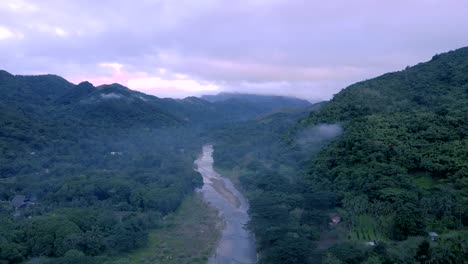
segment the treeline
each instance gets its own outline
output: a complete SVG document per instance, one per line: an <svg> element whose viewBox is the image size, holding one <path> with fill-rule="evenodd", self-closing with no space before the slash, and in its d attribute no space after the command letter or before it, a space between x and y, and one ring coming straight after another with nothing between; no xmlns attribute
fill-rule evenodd
<svg viewBox="0 0 468 264"><path fill-rule="evenodd" d="M251 227L256 235L262 263L462 263L467 259L468 189L468 118L468 47L456 51L436 56L429 62L353 85L342 91L317 111L311 112L307 118L293 116L257 122L218 137L215 159L222 168L237 171L241 175L239 180L251 203ZM343 134L335 138L325 137L321 140L313 140L321 136L310 132L328 123L343 127ZM330 225L331 215L341 217L341 223ZM281 124L292 120L296 123L288 127Z"/></svg>
<svg viewBox="0 0 468 264"><path fill-rule="evenodd" d="M198 141L197 131L183 127L171 126L172 122L155 125L151 122L136 122L133 116L113 114L101 114L99 118L59 116L55 110L58 98L71 87L65 80L55 76L29 77L14 77L0 73L0 89L6 93L0 102L0 263L17 263L34 258L40 258L40 263L102 263L107 256L132 250L146 244L148 230L159 226L164 216L178 208L184 198L202 183L202 179L193 169L193 161L202 143ZM148 113L152 119L158 113Z"/></svg>
<svg viewBox="0 0 468 264"><path fill-rule="evenodd" d="M345 133L322 152L314 161L308 177L309 182L323 181L328 190L332 190L341 196L341 205L351 236L368 225L378 226L378 231L370 237L376 237L388 246L388 251L377 258L382 262L404 262L461 263L467 257L466 242L468 219L468 137L468 124L466 116L468 112L468 49L463 49L436 56L429 62L351 86L338 95L318 113L311 115L306 122L311 125L326 122L338 122L344 125ZM427 243L429 231L438 234L438 242ZM370 219L366 225L359 220L365 217ZM396 245L406 245L396 252Z"/></svg>
<svg viewBox="0 0 468 264"><path fill-rule="evenodd" d="M171 131L159 130L137 131L122 130L92 131L81 128L70 138L64 133L56 138L45 135L45 143L34 149L22 149L10 141L4 141L5 146L4 150L9 152L9 156L2 156L2 176L0 188L0 195L2 202L0 214L0 259L7 263L17 263L33 257L54 257L43 261L54 263L75 263L73 259L81 259L87 263L102 261L101 255L110 255L133 250L146 244L148 230L159 226L164 216L177 209L185 197L203 183L200 176L193 170L193 161L201 143L193 139L190 132L179 129ZM14 204L17 197L22 197L18 204Z"/></svg>
<svg viewBox="0 0 468 264"><path fill-rule="evenodd" d="M307 112L296 114L288 114L284 113L268 116L255 122L250 122L227 128L219 132L216 136L214 157L215 161L215 167L224 171L235 171L238 177L233 180L239 182L241 188L248 198L250 205L249 213L251 218L249 226L256 236L257 250L259 254L259 263L313 263L320 260L320 255L315 252L315 241L320 239L322 228L328 224L328 211L336 206L338 202L338 197L334 192L323 190L318 185L314 192L307 189L304 181L307 158L314 156L321 147L330 141L323 140L301 147L288 144L292 139L297 140L294 135L289 134L291 127L297 124L298 120L305 117Z"/></svg>
<svg viewBox="0 0 468 264"><path fill-rule="evenodd" d="M148 230L157 227L164 216L178 208L184 198L203 182L201 178L193 169L193 162L210 132L209 127L251 119L276 107L307 106L308 102L292 98L253 96L254 102L249 94L242 98L212 103L192 96L183 100L163 99L136 92L118 84L95 86L87 82L75 85L58 76L53 75L31 76L15 76L0 69L0 190L0 263L17 263L34 258L35 261L57 263L88 263L105 261L107 256L137 248L145 244Z"/></svg>

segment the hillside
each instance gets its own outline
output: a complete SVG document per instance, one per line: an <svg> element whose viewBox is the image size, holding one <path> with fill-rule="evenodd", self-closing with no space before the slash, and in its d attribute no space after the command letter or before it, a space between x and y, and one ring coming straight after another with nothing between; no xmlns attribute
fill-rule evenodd
<svg viewBox="0 0 468 264"><path fill-rule="evenodd" d="M440 242L431 244L428 250L434 260L445 259L446 263L458 263L463 256L458 247L466 243L466 227L468 223L468 73L468 47L458 50L434 56L431 61L350 86L338 95L318 112L311 115L305 122L310 124L331 123L343 124L344 134L329 146L314 160L309 179L313 182L320 179L328 189L340 194L340 203L349 224L349 236L353 239L362 240L400 241L408 250L397 253L402 257L409 253L409 249L421 248L422 239L414 241L411 237L425 237L430 232L436 232L442 237ZM452 256L444 255L441 247L447 248ZM386 258L397 252L391 252L393 246L389 246L389 254L382 256ZM423 258L420 251L414 258Z"/></svg>
<svg viewBox="0 0 468 264"><path fill-rule="evenodd" d="M272 110L305 108L311 105L311 103L305 100L291 97L280 96L234 93L228 93L224 92L216 95L203 95L201 99L214 103L218 107L227 111L234 111L238 113L238 115L243 115L245 116L244 120L252 119L249 117L271 112Z"/></svg>
<svg viewBox="0 0 468 264"><path fill-rule="evenodd" d="M240 95L231 95L223 94L223 98L208 97L216 100L206 100L194 97L182 99L162 99L131 90L119 84L104 85L95 87L89 82L85 82L75 85L58 76L52 75L28 76L16 76L4 71L0 71L0 92L3 96L0 100L2 106L7 109L11 114L44 120L51 119L57 121L75 123L82 123L87 126L137 127L139 126L156 128L186 125L210 125L253 119L259 115L268 113L276 109L285 108L302 108L310 105L307 101L293 98L274 96Z"/></svg>
<svg viewBox="0 0 468 264"><path fill-rule="evenodd" d="M145 244L149 228L156 228L164 216L174 211L202 180L192 169L192 162L200 146L207 141L215 142L215 166L244 191L250 203L251 228L255 234L260 263L371 263L461 263L467 258L468 192L468 47L432 57L431 61L351 85L336 95L331 101L313 105L297 99L234 94L182 99L162 99L136 92L117 84L95 87L86 81L76 86L57 76L15 76L0 70L0 124L0 201L0 256L14 263L36 256L54 257L59 261L68 251L79 250L90 263L103 261L101 257L138 248ZM25 209L12 208L9 202L26 196ZM41 230L57 236L44 236ZM432 240L429 233L438 235Z"/></svg>
<svg viewBox="0 0 468 264"><path fill-rule="evenodd" d="M467 258L468 192L468 47L458 50L434 56L432 60L406 69L354 84L338 93L332 100L300 120L292 115L268 121L273 125L267 126L260 121L257 125L237 129L231 134L226 132L220 136L215 154L223 171L237 171L238 180L251 202L251 225L256 235L262 263L422 263L429 260L438 263L461 263ZM331 216L340 216L341 222L330 226ZM296 119L296 125L281 127L285 117L288 123ZM427 235L431 232L438 234L438 241L431 241ZM238 141L244 142L243 149L235 148Z"/></svg>
<svg viewBox="0 0 468 264"><path fill-rule="evenodd" d="M118 84L104 85L96 87L86 81L75 86L59 76L52 75L30 76L16 76L0 70L0 208L0 262L19 263L27 259L41 257L38 263L65 263L75 258L90 263L102 263L109 257L143 247L148 243L148 231L161 228L166 216L174 212L202 181L200 175L193 170L193 160L206 139L203 135L212 127L247 119L254 119L259 114L266 114L271 109L247 102L212 103L199 98L191 97L179 100L158 98L134 91Z"/></svg>
<svg viewBox="0 0 468 264"><path fill-rule="evenodd" d="M76 85L72 84L60 77L52 75L32 76L15 76L3 71L0 81L0 92L3 96L0 100L2 107L7 108L18 115L38 119L45 122L50 121L67 123L86 122L86 125L97 126L104 122L108 126L114 126L121 127L142 125L152 127L164 127L182 123L179 118L159 108L157 103L160 99L130 90L118 84L101 86L97 88L86 82Z"/></svg>
<svg viewBox="0 0 468 264"><path fill-rule="evenodd" d="M160 228L164 216L175 211L201 182L201 178L193 169L193 155L197 152L200 145L193 132L185 129L187 122L159 108L160 99L132 91L120 85L94 87L88 83L74 85L55 75L33 76L15 76L2 71L0 75L0 192L0 263L20 263L33 257L37 263L69 263L70 259L79 258L85 263L101 263L107 256L130 251L146 245L150 229Z"/></svg>

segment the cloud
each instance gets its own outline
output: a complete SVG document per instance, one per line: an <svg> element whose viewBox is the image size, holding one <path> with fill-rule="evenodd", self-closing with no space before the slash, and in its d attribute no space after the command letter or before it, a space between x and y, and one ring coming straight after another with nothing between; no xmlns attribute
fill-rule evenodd
<svg viewBox="0 0 468 264"><path fill-rule="evenodd" d="M111 93L107 93L109 94L101 94L101 98L106 100L107 99L119 99L123 97L121 94Z"/></svg>
<svg viewBox="0 0 468 264"><path fill-rule="evenodd" d="M120 64L121 63L117 63L113 62L115 63L99 63L99 66L102 67L107 68L107 67L113 70L113 72L117 75L121 75L122 73L122 69L124 65Z"/></svg>
<svg viewBox="0 0 468 264"><path fill-rule="evenodd" d="M319 150L322 145L329 142L335 138L341 135L344 129L338 124L319 124L314 126L305 128L297 134L296 141L302 148L309 150Z"/></svg>
<svg viewBox="0 0 468 264"><path fill-rule="evenodd" d="M78 1L45 0L41 1L21 0L0 1L0 60L3 68L17 74L44 72L59 74L73 81L90 80L94 83L119 82L132 88L166 96L181 96L221 90L295 95L313 100L329 99L341 89L357 81L373 77L430 59L432 55L467 45L468 36L463 30L468 27L468 2L456 0L408 1L404 0L386 1L362 0L353 1L263 0L244 1L210 0L142 0L137 2L124 0ZM119 74L112 65L105 66L101 63L116 63L122 66Z"/></svg>
<svg viewBox="0 0 468 264"><path fill-rule="evenodd" d="M20 0L5 0L0 4L0 8L7 9L8 9L12 12L19 13L34 12L38 10L37 6L29 2Z"/></svg>
<svg viewBox="0 0 468 264"><path fill-rule="evenodd" d="M62 37L66 37L68 34L68 32L67 32L61 28L60 27L56 27L54 30L55 34Z"/></svg>
<svg viewBox="0 0 468 264"><path fill-rule="evenodd" d="M136 77L128 80L127 85L131 88L137 90L151 91L153 90L155 91L151 93L156 93L158 89L175 89L182 90L188 92L194 93L214 91L218 91L220 89L217 85L206 82L202 83L195 80L189 79L173 79L171 80L163 79L160 77Z"/></svg>
<svg viewBox="0 0 468 264"><path fill-rule="evenodd" d="M14 35L15 34L8 29L8 28L1 26L0 27L0 40L5 39L12 38Z"/></svg>
<svg viewBox="0 0 468 264"><path fill-rule="evenodd" d="M120 83L134 90L140 91L145 93L162 97L172 97L181 98L189 96L215 93L221 90L219 86L214 83L194 79L187 75L178 73L173 73L164 68L160 68L151 73L145 72L131 72L127 70L125 65L115 62L104 62L97 65L104 70L103 75L101 76L90 78L80 77L70 80L76 83L87 80L97 86L99 85L113 83Z"/></svg>
<svg viewBox="0 0 468 264"><path fill-rule="evenodd" d="M24 36L23 34L19 32L15 32L10 29L9 28L4 26L0 26L0 42L1 40L14 39L20 39L24 38Z"/></svg>

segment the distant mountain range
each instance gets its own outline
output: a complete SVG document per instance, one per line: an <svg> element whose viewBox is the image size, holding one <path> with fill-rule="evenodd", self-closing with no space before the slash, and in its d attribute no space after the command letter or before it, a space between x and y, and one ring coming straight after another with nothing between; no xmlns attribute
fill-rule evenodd
<svg viewBox="0 0 468 264"><path fill-rule="evenodd" d="M134 126L162 127L178 125L203 124L214 124L251 119L277 109L306 107L310 105L309 101L288 97L222 93L214 96L190 97L183 99L164 99L131 90L119 84L104 85L95 87L90 82L85 82L75 85L56 75L26 76L13 75L5 71L0 71L0 92L2 96L0 100L2 112L31 119L48 119L77 122L84 125L129 127Z"/></svg>
<svg viewBox="0 0 468 264"><path fill-rule="evenodd" d="M243 102L247 102L256 104L260 107L271 110L285 108L297 108L306 107L311 104L309 101L297 98L292 97L269 95L263 95L240 93L234 93L222 92L215 95L204 95L200 97L207 101L215 103L216 102L224 102L228 101Z"/></svg>
<svg viewBox="0 0 468 264"><path fill-rule="evenodd" d="M306 101L289 97L226 93L181 99L163 99L131 90L119 84L95 86L87 82L75 85L56 75L18 76L0 70L0 192L0 249L0 257L13 264L36 256L65 257L69 248L88 257L135 249L146 233L154 216L167 214L177 209L182 201L203 180L193 174L193 159L202 143L212 141L216 146L215 158L218 169L227 172L232 171L249 200L251 220L248 225L255 235L257 248L262 263L423 263L465 263L468 222L468 47L435 56L428 62L354 84L341 91L329 102L312 105ZM31 194L40 201L30 213L33 218L11 218L14 210L6 202ZM329 135L341 135L331 140Z"/></svg>

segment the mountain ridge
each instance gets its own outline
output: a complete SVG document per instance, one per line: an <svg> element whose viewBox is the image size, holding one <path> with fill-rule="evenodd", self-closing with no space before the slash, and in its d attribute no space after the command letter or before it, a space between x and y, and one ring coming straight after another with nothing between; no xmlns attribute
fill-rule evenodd
<svg viewBox="0 0 468 264"><path fill-rule="evenodd" d="M291 108L304 107L309 105L306 101L294 98L276 96L272 97L252 95L248 98L236 98L231 100L211 102L198 97L188 97L183 99L161 98L136 91L117 83L95 86L85 81L76 85L59 76L50 74L44 75L14 75L2 70L0 82L0 91L5 96L1 100L5 105L16 106L26 109L31 115L52 116L64 118L68 117L80 120L100 122L105 120L107 115L119 113L119 118L106 120L117 126L120 122L123 126L140 125L146 125L160 127L176 125L203 123L215 124L252 119L259 115L265 114L278 108ZM142 115L147 117L131 120L130 117L141 117Z"/></svg>
<svg viewBox="0 0 468 264"><path fill-rule="evenodd" d="M284 114L261 120L256 124L228 128L219 133L215 155L220 171L233 172L241 171L238 181L246 192L250 204L251 218L250 226L255 233L261 263L427 263L463 263L467 256L466 239L468 232L468 47L436 55L431 60L402 70L350 85L314 111L302 116ZM289 118L298 118L293 123ZM293 124L284 126L286 122Z"/></svg>

